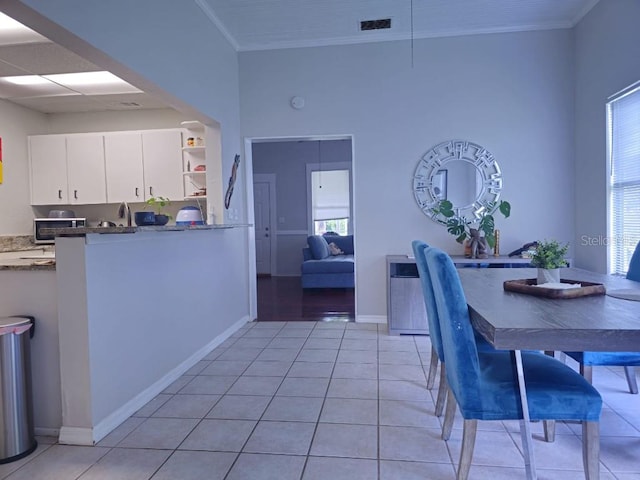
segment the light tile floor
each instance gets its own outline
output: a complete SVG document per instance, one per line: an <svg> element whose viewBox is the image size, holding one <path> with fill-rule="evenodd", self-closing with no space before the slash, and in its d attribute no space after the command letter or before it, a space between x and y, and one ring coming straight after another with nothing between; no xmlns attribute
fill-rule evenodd
<svg viewBox="0 0 640 480"><path fill-rule="evenodd" d="M94 447L63 446L48 438L39 438L38 451L20 461L0 466L0 478L38 480L164 480L239 479L368 480L453 479L461 442L461 418L457 419L451 439L446 443L439 438L441 423L433 414L435 391L427 391L425 373L428 369L430 344L427 336L388 336L384 325L345 323L272 322L247 324ZM601 422L601 479L640 480L640 397L627 392L622 369L594 368L595 383L606 401ZM480 422L470 479L525 479L518 422ZM550 444L543 441L540 423L532 424L539 479L583 479L579 424L558 424L556 441Z"/></svg>

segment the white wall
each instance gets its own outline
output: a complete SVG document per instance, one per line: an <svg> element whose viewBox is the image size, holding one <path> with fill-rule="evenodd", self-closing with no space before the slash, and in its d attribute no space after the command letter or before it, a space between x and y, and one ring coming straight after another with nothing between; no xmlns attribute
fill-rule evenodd
<svg viewBox="0 0 640 480"><path fill-rule="evenodd" d="M58 325L56 275L55 270L29 271L21 271L1 270L0 275L0 316L32 316L37 320L33 338L30 340L32 381L32 395L34 411L34 423L37 434L53 436L57 434L62 422Z"/></svg>
<svg viewBox="0 0 640 480"><path fill-rule="evenodd" d="M463 250L443 228L424 217L412 196L412 176L419 159L435 144L450 139L466 139L483 145L494 154L504 173L504 198L512 203L512 218L496 220L502 234L502 249L505 253L529 241L546 237L566 241L574 239L573 220L573 47L571 30L547 31L420 40L415 42L415 66L411 69L410 42L393 42L358 45L240 53L240 68L242 135L249 137L265 137L346 134L354 134L354 186L357 312L359 320L383 320L385 315L385 255L409 253L411 240L421 238L454 254ZM307 104L301 111L290 108L289 99L296 94L305 98Z"/></svg>
<svg viewBox="0 0 640 480"><path fill-rule="evenodd" d="M576 157L575 172L576 182L575 215L576 221L574 242L576 246L575 260L577 266L601 272L607 272L607 245L583 245L583 236L594 238L603 238L607 236L607 189L608 179L606 173L606 106L607 98L640 79L640 56L637 49L640 44L640 2L624 0L600 1L582 20L575 29L576 73L576 126L575 145Z"/></svg>
<svg viewBox="0 0 640 480"><path fill-rule="evenodd" d="M0 136L2 140L3 166L3 182L0 186L0 235L27 235L33 232L33 214L30 206L28 158L28 147L27 136L33 133L48 133L48 124L46 115L30 110L4 100L0 100Z"/></svg>
<svg viewBox="0 0 640 480"><path fill-rule="evenodd" d="M100 439L155 396L247 320L245 274L236 267L236 259L228 254L244 235L243 228L232 229L166 232L139 232L134 234L108 235L93 234L86 237L58 238L56 248L59 301L60 365L63 403L61 441L89 444ZM211 272L225 272L212 278Z"/></svg>

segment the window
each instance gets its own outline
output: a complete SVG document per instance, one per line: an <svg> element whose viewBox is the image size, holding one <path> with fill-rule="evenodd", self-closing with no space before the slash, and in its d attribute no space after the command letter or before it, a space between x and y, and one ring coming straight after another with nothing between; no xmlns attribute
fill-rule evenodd
<svg viewBox="0 0 640 480"><path fill-rule="evenodd" d="M631 257L640 238L640 86L636 85L609 102L607 106L608 120L608 149L610 169L610 188L609 207L610 223L609 256L611 273L624 275L627 271Z"/></svg>
<svg viewBox="0 0 640 480"><path fill-rule="evenodd" d="M350 208L349 169L339 170L311 171L311 210L314 234L321 234L331 231L343 235L347 235L349 231Z"/></svg>

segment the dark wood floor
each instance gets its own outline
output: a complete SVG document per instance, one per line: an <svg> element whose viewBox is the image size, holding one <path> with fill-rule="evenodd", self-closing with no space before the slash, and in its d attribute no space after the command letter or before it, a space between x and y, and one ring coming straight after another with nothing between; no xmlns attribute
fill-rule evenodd
<svg viewBox="0 0 640 480"><path fill-rule="evenodd" d="M258 321L355 321L355 306L354 289L302 289L300 277L258 277L257 284Z"/></svg>

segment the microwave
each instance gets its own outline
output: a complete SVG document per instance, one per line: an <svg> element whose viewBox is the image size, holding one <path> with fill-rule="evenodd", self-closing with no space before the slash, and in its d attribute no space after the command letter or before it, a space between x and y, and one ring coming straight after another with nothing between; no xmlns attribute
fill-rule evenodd
<svg viewBox="0 0 640 480"><path fill-rule="evenodd" d="M84 227L86 224L86 218L36 218L34 221L34 244L55 244L55 236L51 234L44 234L40 231L44 228L71 228Z"/></svg>

